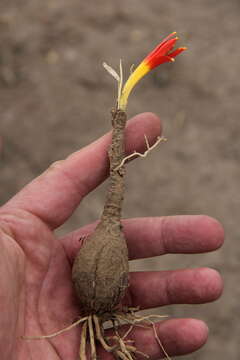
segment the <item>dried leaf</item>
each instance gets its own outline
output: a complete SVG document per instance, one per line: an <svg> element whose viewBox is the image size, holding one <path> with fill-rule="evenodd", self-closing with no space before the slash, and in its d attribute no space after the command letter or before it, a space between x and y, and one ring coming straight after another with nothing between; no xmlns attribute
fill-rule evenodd
<svg viewBox="0 0 240 360"><path fill-rule="evenodd" d="M103 66L109 74L113 76L118 82L120 81L120 77L117 73L111 66L104 62L103 61Z"/></svg>

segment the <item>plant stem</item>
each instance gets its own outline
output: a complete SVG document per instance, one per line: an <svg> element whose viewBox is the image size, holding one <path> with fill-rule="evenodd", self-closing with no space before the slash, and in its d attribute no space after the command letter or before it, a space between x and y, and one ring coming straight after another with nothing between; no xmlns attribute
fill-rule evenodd
<svg viewBox="0 0 240 360"><path fill-rule="evenodd" d="M112 143L108 153L110 162L110 186L107 193L107 196L101 218L101 222L109 222L120 225L121 213L122 209L122 205L124 197L124 183L125 167L123 166L119 167L125 156L124 131L127 119L126 113L121 110L115 110L112 114L112 122L113 128L112 139Z"/></svg>

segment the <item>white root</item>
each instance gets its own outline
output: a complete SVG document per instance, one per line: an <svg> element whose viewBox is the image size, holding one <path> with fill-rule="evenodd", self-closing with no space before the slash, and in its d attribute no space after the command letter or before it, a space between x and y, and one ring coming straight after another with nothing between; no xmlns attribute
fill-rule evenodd
<svg viewBox="0 0 240 360"><path fill-rule="evenodd" d="M150 325L153 329L154 335L157 342L167 360L171 360L164 347L157 333L156 326L154 322L151 319L161 318L166 316L158 315L140 316L136 315L137 308L135 309L129 309L128 312L117 312L113 314L111 320L114 326L113 325L114 336L104 336L104 330L101 329L99 316L95 315L90 315L82 318L65 328L48 335L42 335L30 337L24 336L21 338L28 340L49 339L68 331L80 324L83 323L80 342L79 357L80 360L87 360L87 351L86 353L87 340L90 344L91 356L91 360L97 360L97 356L95 339L97 339L105 350L113 354L117 358L123 360L133 360L137 354L149 359L148 355L138 350L134 345L134 340L128 339L127 338L133 329L137 327L149 328ZM119 335L118 328L124 324L128 324L130 325L123 335ZM108 343L114 343L111 345Z"/></svg>
<svg viewBox="0 0 240 360"><path fill-rule="evenodd" d="M108 352L113 352L113 350L117 347L115 346L109 346L104 339L101 333L100 325L99 324L99 320L97 316L95 315L93 315L93 319L95 327L96 332L96 336L97 340L101 343L102 347Z"/></svg>
<svg viewBox="0 0 240 360"><path fill-rule="evenodd" d="M152 318L160 318L167 317L167 315L152 315L140 317L135 314L134 311L131 311L130 314L117 314L116 317L128 323L129 323L133 325L128 330L124 336L124 339L128 334L128 332L130 332L134 326L139 326L143 327L140 322L145 322L150 323L152 327L154 332L154 336L158 344L161 349L167 360L171 360L171 359L167 353L157 333L157 332L155 324L151 319ZM133 352L141 354L146 357L148 357L148 355L140 352L134 347L130 346L131 345L126 345L127 348Z"/></svg>
<svg viewBox="0 0 240 360"><path fill-rule="evenodd" d="M22 336L22 339L27 340L38 340L52 338L61 334L65 332L70 330L86 320L87 320L88 317L85 317L78 320L69 326L62 329L56 332L52 333L48 335L44 335L32 336Z"/></svg>
<svg viewBox="0 0 240 360"><path fill-rule="evenodd" d="M157 341L161 349L167 360L171 360L171 359L167 353L157 333L155 323L153 321L149 320L152 325L156 341Z"/></svg>
<svg viewBox="0 0 240 360"><path fill-rule="evenodd" d="M87 360L86 351L86 341L87 327L88 323L86 321L83 325L81 335L80 345L79 356L80 360Z"/></svg>
<svg viewBox="0 0 240 360"><path fill-rule="evenodd" d="M147 138L146 135L144 135L145 139L145 141L147 149L144 153L142 153L135 151L131 154L125 157L121 162L115 169L116 171L120 169L126 162L132 158L137 157L145 158L151 150L152 151L160 142L165 141L167 141L168 140L164 137L157 137L157 139L155 143L151 146L150 146Z"/></svg>
<svg viewBox="0 0 240 360"><path fill-rule="evenodd" d="M88 326L90 342L91 350L91 358L92 360L96 360L97 359L96 352L95 338L94 333L92 317L91 314L88 318Z"/></svg>

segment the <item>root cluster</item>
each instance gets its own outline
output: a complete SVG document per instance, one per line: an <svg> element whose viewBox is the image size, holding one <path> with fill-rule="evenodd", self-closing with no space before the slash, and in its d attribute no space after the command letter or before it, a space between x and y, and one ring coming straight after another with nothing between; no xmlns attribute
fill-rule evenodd
<svg viewBox="0 0 240 360"><path fill-rule="evenodd" d="M135 313L138 309L133 308L128 310L127 312L115 312L112 314L104 314L104 316L98 316L94 314L83 317L67 327L49 335L43 335L31 337L22 337L26 340L34 340L52 338L65 332L81 324L82 328L80 341L79 356L79 360L87 360L90 347L90 356L91 360L97 360L97 355L96 344L99 343L104 350L112 354L116 359L127 360L134 360L137 354L145 358L149 358L149 355L142 352L137 349L134 344L134 340L130 339L130 334L135 327L149 328L150 325L154 332L155 338L167 360L171 360L166 352L157 334L155 324L152 319L157 318L162 318L163 316L159 315L139 316ZM107 322L112 324L111 330L113 334L111 336L107 336L105 326ZM124 334L120 334L120 326L125 325L130 325Z"/></svg>

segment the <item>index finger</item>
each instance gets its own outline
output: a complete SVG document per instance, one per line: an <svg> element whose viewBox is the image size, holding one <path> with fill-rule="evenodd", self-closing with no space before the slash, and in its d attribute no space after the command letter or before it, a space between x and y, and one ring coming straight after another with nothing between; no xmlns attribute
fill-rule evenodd
<svg viewBox="0 0 240 360"><path fill-rule="evenodd" d="M111 131L101 138L77 152L72 154L65 160L59 161L55 163L46 171L25 187L6 204L2 207L1 211L11 211L11 207L25 210L37 216L53 229L63 224L76 208L83 197L104 181L108 174L108 158L107 153L109 145L111 141ZM146 135L150 144L154 142L161 130L160 121L158 117L151 113L143 113L128 121L126 129L126 154L132 153L134 150L141 151L144 149L145 145L144 135Z"/></svg>

